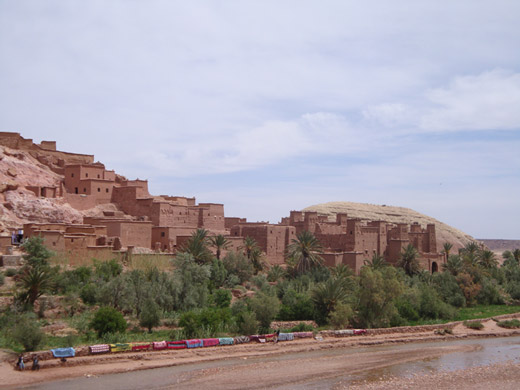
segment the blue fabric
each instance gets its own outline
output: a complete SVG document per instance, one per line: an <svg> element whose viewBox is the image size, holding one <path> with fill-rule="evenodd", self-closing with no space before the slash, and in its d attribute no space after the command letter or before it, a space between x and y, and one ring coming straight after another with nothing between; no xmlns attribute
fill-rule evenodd
<svg viewBox="0 0 520 390"><path fill-rule="evenodd" d="M54 357L57 358L61 358L74 357L75 355L75 349L71 347L67 347L69 348L63 348L51 349L51 351Z"/></svg>
<svg viewBox="0 0 520 390"><path fill-rule="evenodd" d="M229 338L219 338L219 345L233 345L234 343L234 339L231 337L227 337Z"/></svg>
<svg viewBox="0 0 520 390"><path fill-rule="evenodd" d="M292 333L280 333L278 337L278 340L281 341L290 341L294 340L294 334Z"/></svg>

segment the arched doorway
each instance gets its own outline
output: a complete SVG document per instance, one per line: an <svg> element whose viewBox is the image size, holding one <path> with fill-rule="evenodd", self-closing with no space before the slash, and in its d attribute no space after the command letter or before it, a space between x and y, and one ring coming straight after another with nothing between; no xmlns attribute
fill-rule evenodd
<svg viewBox="0 0 520 390"><path fill-rule="evenodd" d="M432 270L431 268L432 274L436 272L438 272L438 266L437 262L433 262L432 265Z"/></svg>

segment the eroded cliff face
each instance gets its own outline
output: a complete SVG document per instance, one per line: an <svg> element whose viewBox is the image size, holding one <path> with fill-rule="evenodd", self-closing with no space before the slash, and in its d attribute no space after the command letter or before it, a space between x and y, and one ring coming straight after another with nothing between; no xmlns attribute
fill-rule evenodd
<svg viewBox="0 0 520 390"><path fill-rule="evenodd" d="M331 220L335 220L337 213L347 213L349 218L357 218L368 221L377 221L379 220L395 224L400 223L412 224L416 221L423 226L432 223L436 225L437 247L440 252L444 243L448 242L452 244L455 250L464 246L471 241L476 241L473 237L457 229L428 216L408 208L392 206L367 204L351 202L330 202L307 207L302 211L314 211L321 215L327 215Z"/></svg>
<svg viewBox="0 0 520 390"><path fill-rule="evenodd" d="M64 177L54 172L47 166L35 159L29 152L0 146L0 233L8 233L12 229L21 227L24 223L33 222L56 222L81 223L83 217L82 213L74 209L60 198L41 198L36 196L34 192L27 189L28 186L51 187L60 187Z"/></svg>

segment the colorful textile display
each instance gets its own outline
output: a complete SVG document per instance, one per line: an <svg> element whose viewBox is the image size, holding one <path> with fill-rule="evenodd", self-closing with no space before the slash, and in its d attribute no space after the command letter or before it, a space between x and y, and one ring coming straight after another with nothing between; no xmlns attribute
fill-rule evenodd
<svg viewBox="0 0 520 390"><path fill-rule="evenodd" d="M118 343L116 344L110 344L110 351L113 352L119 352L130 351L131 349L131 345L128 343Z"/></svg>
<svg viewBox="0 0 520 390"><path fill-rule="evenodd" d="M99 345L95 345L89 346L89 350L90 354L97 354L106 353L110 352L110 346L107 344L97 344Z"/></svg>
<svg viewBox="0 0 520 390"><path fill-rule="evenodd" d="M209 338L207 339L202 339L203 344L203 348L204 347L218 346L219 344L219 339L217 338Z"/></svg>
<svg viewBox="0 0 520 390"><path fill-rule="evenodd" d="M294 334L292 333L280 333L278 336L278 341L290 341L294 340Z"/></svg>
<svg viewBox="0 0 520 390"><path fill-rule="evenodd" d="M274 334L255 335L253 335L249 336L250 340L250 341L254 341L263 343L268 342L274 342L276 338L276 334L272 333Z"/></svg>
<svg viewBox="0 0 520 390"><path fill-rule="evenodd" d="M219 338L219 345L233 345L234 343L234 339L231 337L227 337L229 338Z"/></svg>
<svg viewBox="0 0 520 390"><path fill-rule="evenodd" d="M166 341L162 341L158 342L153 342L152 345L153 349L156 350L160 350L165 349L167 348L167 344Z"/></svg>
<svg viewBox="0 0 520 390"><path fill-rule="evenodd" d="M312 338L313 336L313 332L293 332L295 338Z"/></svg>
<svg viewBox="0 0 520 390"><path fill-rule="evenodd" d="M185 340L180 340L182 341L171 341L167 342L167 348L170 349L183 349L187 348L187 345Z"/></svg>
<svg viewBox="0 0 520 390"><path fill-rule="evenodd" d="M131 350L134 351L138 351L147 350L149 349L151 344L149 343L132 343L131 346Z"/></svg>
<svg viewBox="0 0 520 390"><path fill-rule="evenodd" d="M190 348L196 348L204 346L202 340L198 339L189 339L191 340L186 340L187 347Z"/></svg>
<svg viewBox="0 0 520 390"><path fill-rule="evenodd" d="M54 357L57 358L63 358L74 357L75 355L75 349L71 347L66 347L68 348L61 348L51 349L51 351Z"/></svg>
<svg viewBox="0 0 520 390"><path fill-rule="evenodd" d="M367 330L365 329L354 329L353 334L356 335L362 335L367 333Z"/></svg>
<svg viewBox="0 0 520 390"><path fill-rule="evenodd" d="M233 339L234 340L234 344L250 343L249 342L251 341L249 336L238 336Z"/></svg>
<svg viewBox="0 0 520 390"><path fill-rule="evenodd" d="M334 335L337 336L349 336L354 335L354 330L350 329L344 329L342 330L338 330L334 331Z"/></svg>

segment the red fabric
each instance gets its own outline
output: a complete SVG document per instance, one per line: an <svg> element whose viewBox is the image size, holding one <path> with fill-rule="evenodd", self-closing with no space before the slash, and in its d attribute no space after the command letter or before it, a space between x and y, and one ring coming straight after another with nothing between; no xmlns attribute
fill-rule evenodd
<svg viewBox="0 0 520 390"><path fill-rule="evenodd" d="M149 349L150 345L151 344L144 344L142 345L132 345L131 350L132 348L132 351L146 350Z"/></svg>
<svg viewBox="0 0 520 390"><path fill-rule="evenodd" d="M187 345L185 340L181 340L183 341L171 341L167 342L167 348L170 349L182 349L187 348Z"/></svg>
<svg viewBox="0 0 520 390"><path fill-rule="evenodd" d="M167 347L167 343L164 341L160 341L162 342L153 342L153 349L155 350L159 350L166 349Z"/></svg>
<svg viewBox="0 0 520 390"><path fill-rule="evenodd" d="M207 347L220 345L219 344L219 339L217 338L211 338L207 339L203 339L203 347Z"/></svg>

